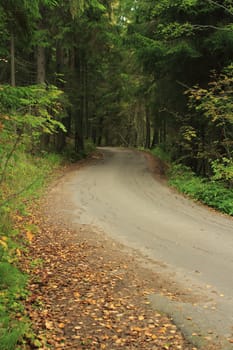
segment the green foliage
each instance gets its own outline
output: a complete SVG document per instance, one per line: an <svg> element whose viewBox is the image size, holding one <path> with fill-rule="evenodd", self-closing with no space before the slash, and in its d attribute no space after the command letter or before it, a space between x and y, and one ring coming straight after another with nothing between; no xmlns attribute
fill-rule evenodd
<svg viewBox="0 0 233 350"><path fill-rule="evenodd" d="M32 155L25 153L23 148L19 147L14 152L8 163L7 170L7 175L0 184L0 349L5 350L16 350L17 344L21 342L24 335L30 333L29 329L30 327L28 320L23 318L24 312L22 301L27 296L26 287L27 278L17 267L18 252L23 250L22 237L19 242L17 237L19 232L14 227L13 219L15 215L27 215L27 208L28 202L40 194L53 169L57 167L61 161L61 157L56 154ZM30 227L30 228L34 233L36 228ZM18 314L22 315L18 321Z"/></svg>
<svg viewBox="0 0 233 350"><path fill-rule="evenodd" d="M7 176L2 184L2 192L0 196L1 201L0 206L5 202L10 204L11 200L13 200L15 206L19 206L21 201L25 196L29 198L34 195L34 194L45 182L47 177L53 168L57 166L61 161L61 156L54 154L49 154L34 156L27 154L20 149L15 152L14 157L11 158L8 164Z"/></svg>
<svg viewBox="0 0 233 350"><path fill-rule="evenodd" d="M146 90L141 88L137 95L141 100L141 105L145 105L150 121L150 125L153 129L153 138L149 134L149 138L153 145L164 144L166 149L171 149L172 159L190 166L198 175L211 176L213 172L211 164L214 160L225 157L231 160L233 131L232 126L232 78L231 65L233 50L232 11L232 4L228 1L219 2L210 0L206 1L190 0L161 0L155 2L151 0L138 2L132 6L133 10L129 15L128 31L125 41L131 49L130 61L137 64L132 71L136 79L140 73L143 77L140 81L141 85L147 86ZM190 96L184 94L188 87L194 87L189 90ZM215 76L211 78L211 71L216 71ZM135 104L133 95L131 104ZM140 112L145 119L140 105ZM142 133L139 128L138 134ZM228 67L227 72L223 70ZM143 130L145 136L145 126Z"/></svg>
<svg viewBox="0 0 233 350"><path fill-rule="evenodd" d="M26 332L28 328L27 324L23 324L22 322L13 322L15 323L10 322L8 318L6 317L3 319L0 318L0 322L2 322L2 326L3 328L2 330L0 326L0 350L15 350L17 346L17 343L21 340L23 336Z"/></svg>
<svg viewBox="0 0 233 350"><path fill-rule="evenodd" d="M29 327L27 321L17 321L15 315L18 313L23 313L23 307L20 301L25 298L25 287L27 279L20 271L11 264L7 262L0 262L0 349L5 350L14 350L18 342L23 336Z"/></svg>
<svg viewBox="0 0 233 350"><path fill-rule="evenodd" d="M205 152L199 152L197 156L208 158L209 163L212 164L212 169L215 175L215 179L226 180L226 183L231 183L233 178L231 168L233 153L233 144L232 140L233 136L233 105L232 96L233 74L233 66L229 65L220 75L214 75L207 88L202 88L196 86L186 92L189 97L189 107L196 119L201 121L206 127L206 139L211 141L211 145L205 149Z"/></svg>
<svg viewBox="0 0 233 350"><path fill-rule="evenodd" d="M20 132L23 132L25 128L31 128L32 131L38 131L42 133L51 133L56 132L57 128L61 128L64 132L65 129L61 122L58 121L57 118L62 118L64 112L62 103L63 93L54 86L32 85L34 86L22 87L1 86L0 89L0 120L8 129L13 124L16 129L20 127ZM7 113L11 115L6 118L3 114L1 118L2 113Z"/></svg>
<svg viewBox="0 0 233 350"><path fill-rule="evenodd" d="M232 95L233 73L233 65L229 65L225 70L219 77L214 77L215 79L209 83L208 89L203 89L197 86L187 91L187 94L189 94L190 104L190 108L194 107L197 112L201 112L207 118L218 125L223 125L227 122L233 124L233 106Z"/></svg>
<svg viewBox="0 0 233 350"><path fill-rule="evenodd" d="M87 139L89 140L85 140L84 145L84 149L86 156L90 155L91 153L95 151L96 147L91 139Z"/></svg>
<svg viewBox="0 0 233 350"><path fill-rule="evenodd" d="M233 215L233 191L227 188L222 184L214 180L214 178L210 180L198 177L192 172L189 168L179 164L180 165L173 165L170 171L169 176L169 183L180 191L197 200L230 215Z"/></svg>
<svg viewBox="0 0 233 350"><path fill-rule="evenodd" d="M63 154L64 158L73 163L74 163L82 159L87 157L92 153L95 151L96 147L92 140L90 139L88 139L84 141L84 149L78 152L75 151L73 142L71 141L68 143L63 151Z"/></svg>
<svg viewBox="0 0 233 350"><path fill-rule="evenodd" d="M158 31L165 40L174 39L185 37L187 37L193 35L193 28L192 24L187 22L185 23L171 22L173 23L166 24L162 24L162 23L158 25Z"/></svg>
<svg viewBox="0 0 233 350"><path fill-rule="evenodd" d="M188 42L184 41L181 41L172 46L167 49L167 54L168 56L172 55L173 59L177 60L181 59L183 60L189 58L196 58L200 57L200 51L199 53L192 44Z"/></svg>
<svg viewBox="0 0 233 350"><path fill-rule="evenodd" d="M224 157L220 160L218 159L212 162L212 166L213 174L214 174L212 178L215 180L220 181L226 184L231 188L233 187L233 161L225 157Z"/></svg>
<svg viewBox="0 0 233 350"><path fill-rule="evenodd" d="M171 155L161 147L158 146L149 152L168 164L166 173L167 173L169 184L177 189L178 191L187 195L191 198L201 202L220 211L233 216L233 190L232 192L233 167L232 163L228 158L223 158L222 161L217 160L212 162L213 176L209 179L197 176L191 169L191 168L182 164L171 162Z"/></svg>
<svg viewBox="0 0 233 350"><path fill-rule="evenodd" d="M15 267L10 264L6 262L0 262L0 286L1 290L3 290L9 288L12 290L16 289L17 290L19 285L22 286L24 286L25 282L25 278L24 277Z"/></svg>
<svg viewBox="0 0 233 350"><path fill-rule="evenodd" d="M160 158L162 161L166 162L170 162L171 160L171 155L166 151L162 145L160 145L150 150L150 153L156 157Z"/></svg>

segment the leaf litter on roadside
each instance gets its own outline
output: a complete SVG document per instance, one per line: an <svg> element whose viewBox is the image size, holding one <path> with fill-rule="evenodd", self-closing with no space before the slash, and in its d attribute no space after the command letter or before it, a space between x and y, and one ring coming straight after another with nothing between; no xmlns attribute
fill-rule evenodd
<svg viewBox="0 0 233 350"><path fill-rule="evenodd" d="M27 272L31 273L30 294L26 303L26 308L37 337L29 348L48 349L94 350L99 349L149 349L153 350L160 349L188 350L196 348L187 343L174 324L165 316L153 310L148 302L147 295L155 291L149 289L142 278L138 278L128 266L127 256L115 256L111 252L107 252L103 244L94 243L88 240L88 232L75 232L59 225L54 225L44 217L37 214L36 219L31 215L30 221L34 220L40 228L35 236L25 233L29 242L28 251L21 256L22 264Z"/></svg>

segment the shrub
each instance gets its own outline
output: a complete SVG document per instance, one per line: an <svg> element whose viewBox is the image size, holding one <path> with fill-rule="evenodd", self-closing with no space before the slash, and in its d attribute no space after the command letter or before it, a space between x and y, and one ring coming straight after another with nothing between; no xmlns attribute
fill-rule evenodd
<svg viewBox="0 0 233 350"><path fill-rule="evenodd" d="M208 205L230 215L233 215L233 191L226 187L222 184L213 179L200 178L193 173L189 168L179 164L178 164L172 166L169 175L169 183L176 188L181 192L186 194L191 197L202 202L203 203Z"/></svg>

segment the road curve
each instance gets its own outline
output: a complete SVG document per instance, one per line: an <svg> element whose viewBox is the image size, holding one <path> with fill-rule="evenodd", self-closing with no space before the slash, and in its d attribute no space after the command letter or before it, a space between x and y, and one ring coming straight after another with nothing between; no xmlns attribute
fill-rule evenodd
<svg viewBox="0 0 233 350"><path fill-rule="evenodd" d="M117 148L101 148L102 158L74 173L67 185L76 209L73 218L74 222L93 225L100 228L117 240L129 247L134 248L154 260L166 266L165 272L173 273L175 279L191 289L201 292L208 296L208 302L199 305L196 318L203 318L200 311L205 312L206 322L211 329L217 330L226 338L232 338L233 314L233 223L232 219L216 213L183 197L155 178L149 169L145 153Z"/></svg>

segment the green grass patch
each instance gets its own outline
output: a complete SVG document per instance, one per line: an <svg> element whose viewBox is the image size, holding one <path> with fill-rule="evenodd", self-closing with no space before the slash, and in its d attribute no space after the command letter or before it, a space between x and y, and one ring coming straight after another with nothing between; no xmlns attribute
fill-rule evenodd
<svg viewBox="0 0 233 350"><path fill-rule="evenodd" d="M150 150L150 153L156 157L160 158L162 161L167 162L171 162L171 158L169 153L165 151L162 147L157 147L155 148Z"/></svg>
<svg viewBox="0 0 233 350"><path fill-rule="evenodd" d="M173 186L181 192L197 200L226 214L233 215L233 193L232 189L225 187L223 183L214 180L202 178L195 175L189 168L182 165L174 165L173 163L168 174L169 180L169 184Z"/></svg>
<svg viewBox="0 0 233 350"><path fill-rule="evenodd" d="M220 178L220 181L216 180L216 175L209 179L196 176L194 172L189 168L183 165L179 164L172 163L170 160L170 155L165 152L162 148L158 147L150 151L151 154L159 158L165 162L169 164L167 175L168 179L170 185L174 187L180 192L185 194L192 198L218 210L229 215L233 216L233 190L226 185Z"/></svg>
<svg viewBox="0 0 233 350"><path fill-rule="evenodd" d="M8 350L15 349L18 342L29 329L29 324L23 316L24 314L24 310L22 302L26 295L26 288L27 277L9 262L0 262L0 350Z"/></svg>
<svg viewBox="0 0 233 350"><path fill-rule="evenodd" d="M84 150L81 150L78 152L75 151L74 141L73 139L71 140L72 139L68 140L67 144L63 152L63 154L64 158L73 163L86 158L92 153L96 150L96 147L92 140L88 139L87 138L84 142Z"/></svg>

